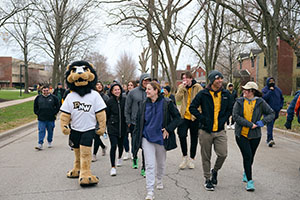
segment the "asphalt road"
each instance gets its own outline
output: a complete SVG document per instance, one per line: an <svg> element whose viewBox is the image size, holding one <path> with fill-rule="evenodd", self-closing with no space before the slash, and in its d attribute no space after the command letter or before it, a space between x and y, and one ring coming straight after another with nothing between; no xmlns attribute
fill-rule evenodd
<svg viewBox="0 0 300 200"><path fill-rule="evenodd" d="M90 199L113 200L118 199L127 200L144 199L146 194L145 179L139 175L140 170L131 169L131 161L124 161L123 166L117 168L117 177L109 176L110 168L109 155L101 156L99 149L98 161L92 164L92 172L100 178L99 184L95 187L83 188L79 186L77 179L70 179L66 178L66 172L72 168L74 156L68 145L68 138L60 132L58 120L56 124L53 148L49 149L45 147L41 152L34 149L37 142L37 129L36 125L10 137L2 138L0 142L0 200L7 200L23 199L34 200L60 199L69 200ZM288 138L279 134L274 135L276 144L272 149L265 144L265 133L257 151L253 169L253 177L256 188L255 192L247 192L242 181L242 158L234 138L234 134L231 129L228 133L228 157L219 173L219 182L214 192L206 191L203 185L204 181L200 158L200 148L198 148L195 165L195 169L178 170L178 166L182 158L180 148L167 153L167 162L166 175L164 179L164 190L155 191L155 199L170 200L182 200L233 199L252 200L256 199L289 200L300 200L300 140L295 138ZM105 144L109 145L109 139L103 139Z"/></svg>

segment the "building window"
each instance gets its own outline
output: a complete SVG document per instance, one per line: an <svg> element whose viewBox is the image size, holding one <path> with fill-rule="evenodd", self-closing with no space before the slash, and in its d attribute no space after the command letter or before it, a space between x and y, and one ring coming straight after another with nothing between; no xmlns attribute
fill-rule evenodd
<svg viewBox="0 0 300 200"><path fill-rule="evenodd" d="M267 67L266 58L264 55L264 67Z"/></svg>
<svg viewBox="0 0 300 200"><path fill-rule="evenodd" d="M242 61L240 61L240 69L242 69Z"/></svg>
<svg viewBox="0 0 300 200"><path fill-rule="evenodd" d="M300 89L300 78L297 78L296 81L296 86L297 90Z"/></svg>
<svg viewBox="0 0 300 200"><path fill-rule="evenodd" d="M251 81L254 81L254 77L251 77Z"/></svg>
<svg viewBox="0 0 300 200"><path fill-rule="evenodd" d="M197 71L196 73L196 77L199 77L199 72Z"/></svg>
<svg viewBox="0 0 300 200"><path fill-rule="evenodd" d="M254 67L254 59L252 57L251 61L251 65L253 69Z"/></svg>
<svg viewBox="0 0 300 200"><path fill-rule="evenodd" d="M204 76L204 72L201 72L201 76Z"/></svg>
<svg viewBox="0 0 300 200"><path fill-rule="evenodd" d="M264 86L266 86L266 82L268 77L264 77Z"/></svg>

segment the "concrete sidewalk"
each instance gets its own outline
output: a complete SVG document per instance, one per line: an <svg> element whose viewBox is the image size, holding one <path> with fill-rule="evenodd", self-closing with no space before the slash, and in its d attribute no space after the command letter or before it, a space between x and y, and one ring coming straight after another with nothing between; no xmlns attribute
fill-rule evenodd
<svg viewBox="0 0 300 200"><path fill-rule="evenodd" d="M8 101L2 102L0 104L0 108L2 108L10 106L15 105L26 102L31 101L33 101L36 97L37 96L32 96L32 97L21 99Z"/></svg>

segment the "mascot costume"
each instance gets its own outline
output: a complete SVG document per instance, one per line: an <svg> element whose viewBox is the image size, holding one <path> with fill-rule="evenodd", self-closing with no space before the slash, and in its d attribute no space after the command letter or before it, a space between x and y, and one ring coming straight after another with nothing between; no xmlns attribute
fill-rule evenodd
<svg viewBox="0 0 300 200"><path fill-rule="evenodd" d="M79 184L83 186L96 185L99 181L98 177L92 175L90 167L91 165L91 148L97 121L99 124L99 128L96 133L102 136L106 128L106 115L105 110L106 106L99 93L94 90L97 80L97 76L92 64L84 61L76 61L67 67L66 76L66 83L72 92L67 96L61 108L62 112L60 118L62 132L66 135L69 135L69 145L73 148L75 155L74 168L67 173L68 178L79 178Z"/></svg>

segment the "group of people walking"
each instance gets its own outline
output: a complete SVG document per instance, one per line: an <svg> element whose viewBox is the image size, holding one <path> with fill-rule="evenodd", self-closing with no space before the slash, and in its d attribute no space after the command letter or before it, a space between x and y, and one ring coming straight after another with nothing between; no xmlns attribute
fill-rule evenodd
<svg viewBox="0 0 300 200"><path fill-rule="evenodd" d="M176 148L175 128L179 139L182 156L182 161L179 165L180 169L190 168L194 169L198 142L199 140L204 180L204 186L206 190L213 191L218 183L218 174L228 154L227 145L227 136L225 128L226 123L228 129L234 129L236 142L242 154L244 168L240 178L246 183L246 191L255 191L252 175L252 168L254 157L262 136L261 128L267 124L268 137L266 142L271 147L275 144L272 132L275 120L278 116L279 112L283 105L283 99L281 91L275 84L274 78L268 78L266 87L260 92L255 82L249 82L242 87L242 94L239 98L231 83L227 84L227 89L223 88L223 76L218 70L212 70L208 76L209 83L204 88L194 80L192 73L188 71L182 74L182 84L179 85L175 96L171 94L169 86L162 88L157 81L152 81L149 74L141 74L138 87L135 81L130 81L127 86L127 91L123 91L123 86L117 82L113 83L105 95L103 85L99 80L95 89L99 93L106 104L107 129L110 145L111 176L117 176L116 166L121 166L123 160L122 156L125 148L124 160L132 157L132 168L137 169L139 161L138 153L141 149L141 175L146 177L146 187L147 191L146 200L154 199L154 188L163 189L163 178L166 166L166 152ZM35 100L34 111L38 116L39 124L39 136L38 149L42 149L43 142L45 135L45 126L48 130L48 147L52 147L52 141L54 124L46 122L54 122L55 118L42 118L44 112L49 112L50 107L55 108L51 110L53 117L58 113L60 104L58 98L51 94L47 94L47 86ZM100 145L102 149L102 155L105 155L107 147L103 143L99 136L95 134L93 161L97 160L96 155ZM217 158L214 164L211 163L212 147L214 148ZM286 124L286 128L291 128L292 115L290 115ZM293 100L295 106L300 107L300 101ZM181 103L179 111L176 105L176 101ZM188 132L190 133L189 144L187 140ZM128 139L129 132L131 136L131 143ZM117 148L119 154L116 156Z"/></svg>

